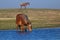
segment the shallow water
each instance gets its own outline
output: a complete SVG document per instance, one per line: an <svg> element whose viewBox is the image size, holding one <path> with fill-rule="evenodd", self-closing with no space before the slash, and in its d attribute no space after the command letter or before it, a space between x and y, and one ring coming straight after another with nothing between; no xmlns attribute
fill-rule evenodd
<svg viewBox="0 0 60 40"><path fill-rule="evenodd" d="M31 32L22 32L14 30L0 30L0 40L60 40L60 28L42 28L38 29L33 29L33 31Z"/></svg>

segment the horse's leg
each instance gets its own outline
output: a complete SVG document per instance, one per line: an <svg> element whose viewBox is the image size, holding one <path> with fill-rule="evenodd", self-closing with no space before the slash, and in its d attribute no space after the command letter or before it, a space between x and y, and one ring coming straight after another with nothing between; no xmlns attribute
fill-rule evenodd
<svg viewBox="0 0 60 40"><path fill-rule="evenodd" d="M31 31L32 31L32 25L30 23L28 26L28 30Z"/></svg>
<svg viewBox="0 0 60 40"><path fill-rule="evenodd" d="M24 6L25 8L26 10L26 6Z"/></svg>
<svg viewBox="0 0 60 40"><path fill-rule="evenodd" d="M25 31L24 26L25 25L21 25L20 29L21 31Z"/></svg>
<svg viewBox="0 0 60 40"><path fill-rule="evenodd" d="M22 5L21 8L22 10Z"/></svg>
<svg viewBox="0 0 60 40"><path fill-rule="evenodd" d="M18 30L18 25L16 23L16 30Z"/></svg>

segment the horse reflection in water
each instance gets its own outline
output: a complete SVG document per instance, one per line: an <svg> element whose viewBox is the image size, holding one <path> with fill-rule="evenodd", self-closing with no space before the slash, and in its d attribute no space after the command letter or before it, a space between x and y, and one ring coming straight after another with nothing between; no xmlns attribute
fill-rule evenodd
<svg viewBox="0 0 60 40"><path fill-rule="evenodd" d="M30 21L27 16L28 15L22 14L17 14L16 19L16 28L18 31L18 27L19 28L21 32L29 30L30 31L32 31L32 26Z"/></svg>

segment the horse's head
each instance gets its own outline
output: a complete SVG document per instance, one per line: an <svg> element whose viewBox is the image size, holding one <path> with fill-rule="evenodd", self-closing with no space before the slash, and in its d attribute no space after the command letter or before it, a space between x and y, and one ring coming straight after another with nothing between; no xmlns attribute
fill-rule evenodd
<svg viewBox="0 0 60 40"><path fill-rule="evenodd" d="M29 31L32 31L32 25L33 24L29 23L28 28Z"/></svg>
<svg viewBox="0 0 60 40"><path fill-rule="evenodd" d="M26 4L30 5L29 1L28 3L27 1Z"/></svg>

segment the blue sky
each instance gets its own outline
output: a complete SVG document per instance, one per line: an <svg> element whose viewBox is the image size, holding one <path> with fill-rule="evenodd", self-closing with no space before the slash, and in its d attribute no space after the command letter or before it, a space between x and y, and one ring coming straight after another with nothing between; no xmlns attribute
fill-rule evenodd
<svg viewBox="0 0 60 40"><path fill-rule="evenodd" d="M30 2L30 6L27 7L32 8L42 8L55 9L60 9L60 0L0 0L0 8L20 8L19 4L23 2Z"/></svg>

